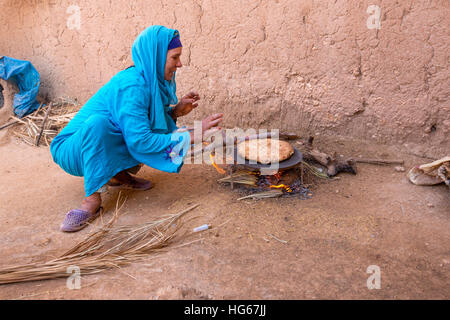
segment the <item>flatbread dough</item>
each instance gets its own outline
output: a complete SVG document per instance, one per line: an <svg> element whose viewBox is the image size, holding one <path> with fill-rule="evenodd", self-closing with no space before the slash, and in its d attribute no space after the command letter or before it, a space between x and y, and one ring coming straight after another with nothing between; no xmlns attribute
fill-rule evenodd
<svg viewBox="0 0 450 320"><path fill-rule="evenodd" d="M244 141L238 144L237 148L238 150L238 154L243 158L250 160L256 161L263 164L277 163L285 160L289 158L294 154L294 150L291 145L287 142L274 139L254 139L252 140ZM276 145L273 144L278 144L278 149Z"/></svg>

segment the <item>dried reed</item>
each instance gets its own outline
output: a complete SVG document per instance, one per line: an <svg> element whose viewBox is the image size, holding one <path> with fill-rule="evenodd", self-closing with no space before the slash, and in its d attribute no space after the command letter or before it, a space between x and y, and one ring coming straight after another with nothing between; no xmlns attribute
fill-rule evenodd
<svg viewBox="0 0 450 320"><path fill-rule="evenodd" d="M12 133L15 135L26 143L33 146L38 145L39 140L43 140L48 147L52 140L67 124L75 115L82 106L75 100L67 97L63 97L56 100L45 106L40 106L38 110L20 119L14 116L11 117L12 121L9 125L16 125Z"/></svg>
<svg viewBox="0 0 450 320"><path fill-rule="evenodd" d="M58 258L44 263L33 263L8 267L0 269L0 285L14 283L68 277L67 268L72 265L80 268L81 274L86 275L97 273L107 269L117 268L145 258L150 254L160 252L170 244L181 237L179 221L182 216L199 205L194 205L178 213L165 215L158 220L139 225L121 226L114 227L113 224L117 221L119 212L124 203L119 209L120 194L114 215L108 223L90 235L84 240L73 247Z"/></svg>
<svg viewBox="0 0 450 320"><path fill-rule="evenodd" d="M264 191L266 192L257 193L242 197L237 199L238 201L246 199L255 199L253 200L268 198L272 198L279 197L283 195L283 191L279 189L273 189L275 190Z"/></svg>
<svg viewBox="0 0 450 320"><path fill-rule="evenodd" d="M233 182L233 183L249 185L256 186L257 180L258 180L257 176L246 171L239 171L231 174L233 175L229 175L216 181L224 183L229 183Z"/></svg>
<svg viewBox="0 0 450 320"><path fill-rule="evenodd" d="M319 171L320 170L316 167L304 161L302 161L302 163L308 170L310 172L315 176L319 178L329 180L333 180L333 179L329 177L326 173Z"/></svg>

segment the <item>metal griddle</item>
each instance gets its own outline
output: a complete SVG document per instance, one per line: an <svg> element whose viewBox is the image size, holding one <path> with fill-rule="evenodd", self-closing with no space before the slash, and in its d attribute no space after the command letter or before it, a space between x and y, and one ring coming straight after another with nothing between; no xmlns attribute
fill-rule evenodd
<svg viewBox="0 0 450 320"><path fill-rule="evenodd" d="M236 145L234 148L234 158L238 165L242 165L248 168L252 169L256 169L262 171L262 172L266 170L269 172L274 170L273 164L262 164L254 161L250 161L241 157L238 153ZM296 166L303 160L303 156L301 152L294 148L294 154L289 158L283 161L278 163L278 170L283 170L292 168Z"/></svg>

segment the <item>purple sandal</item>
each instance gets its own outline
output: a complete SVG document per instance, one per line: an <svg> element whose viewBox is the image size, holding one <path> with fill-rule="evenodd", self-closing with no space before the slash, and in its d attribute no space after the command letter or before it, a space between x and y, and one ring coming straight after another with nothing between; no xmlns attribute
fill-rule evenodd
<svg viewBox="0 0 450 320"><path fill-rule="evenodd" d="M63 223L62 222L60 230L64 232L73 232L78 231L86 227L89 223L97 218L103 211L103 207L100 207L96 213L92 214L86 211L78 209L75 209L68 212Z"/></svg>

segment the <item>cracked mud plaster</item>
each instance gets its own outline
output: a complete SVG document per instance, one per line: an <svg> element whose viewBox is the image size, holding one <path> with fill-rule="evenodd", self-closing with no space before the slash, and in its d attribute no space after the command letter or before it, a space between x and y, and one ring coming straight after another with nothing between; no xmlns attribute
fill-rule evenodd
<svg viewBox="0 0 450 320"><path fill-rule="evenodd" d="M414 152L436 157L448 152L450 127L449 84L450 2L446 0L364 1L349 0L345 1L280 0L256 1L173 0L127 1L68 1L62 0L22 1L2 0L0 13L1 25L0 51L5 55L32 61L41 74L42 82L41 92L52 97L73 96L84 102L116 73L132 64L130 49L134 39L147 25L160 24L180 30L184 46L183 67L176 76L180 95L194 88L202 94L202 104L195 114L196 118L219 110L225 113L225 125L230 126L277 128L302 134L338 135L403 146ZM381 29L369 29L367 9L371 4L381 7ZM72 4L80 7L80 30L67 29L68 9ZM186 120L193 121L194 114Z"/></svg>

